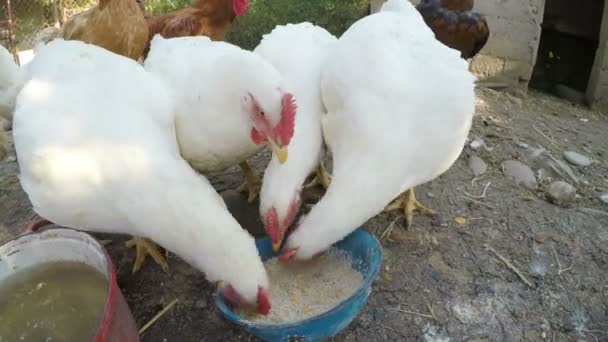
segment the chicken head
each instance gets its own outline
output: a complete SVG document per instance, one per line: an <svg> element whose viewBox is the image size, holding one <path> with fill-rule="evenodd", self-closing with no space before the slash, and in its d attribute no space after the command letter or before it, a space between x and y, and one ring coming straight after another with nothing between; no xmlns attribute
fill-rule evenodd
<svg viewBox="0 0 608 342"><path fill-rule="evenodd" d="M284 163L287 159L288 155L288 146L294 134L295 124L295 117L297 108L294 96L290 93L284 93L279 90L281 94L280 101L270 101L266 100L275 97L271 94L265 94L261 97L251 93L244 97L244 105L249 114L252 123L251 138L255 144L261 144L267 141L276 155L280 163ZM277 102L281 105L276 109Z"/></svg>
<svg viewBox="0 0 608 342"><path fill-rule="evenodd" d="M275 253L279 251L283 240L289 228L293 223L299 211L301 204L301 199L298 193L295 198L290 202L287 212L282 216L278 214L276 208L274 207L267 209L266 214L262 218L263 223L266 231L271 240L273 250Z"/></svg>
<svg viewBox="0 0 608 342"><path fill-rule="evenodd" d="M238 16L244 15L247 10L248 6L248 0L233 0L233 10L235 15Z"/></svg>
<svg viewBox="0 0 608 342"><path fill-rule="evenodd" d="M256 312L257 314L266 315L270 312L271 306L267 291L261 287L258 288L257 299L255 303L251 303L249 302L235 290L233 286L224 282L219 281L215 284L220 290L224 298L232 305L236 307L241 307L249 309Z"/></svg>

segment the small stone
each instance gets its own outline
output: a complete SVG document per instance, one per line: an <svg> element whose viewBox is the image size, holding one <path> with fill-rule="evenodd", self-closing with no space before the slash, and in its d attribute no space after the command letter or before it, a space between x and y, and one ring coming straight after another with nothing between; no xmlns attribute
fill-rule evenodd
<svg viewBox="0 0 608 342"><path fill-rule="evenodd" d="M525 143L521 142L516 142L516 146L522 149L528 149L529 147L529 145Z"/></svg>
<svg viewBox="0 0 608 342"><path fill-rule="evenodd" d="M429 192L425 195L429 198L433 198L436 196L431 192Z"/></svg>
<svg viewBox="0 0 608 342"><path fill-rule="evenodd" d="M476 139L470 143L470 147L475 150L477 150L481 147L485 145L484 141L481 139Z"/></svg>
<svg viewBox="0 0 608 342"><path fill-rule="evenodd" d="M487 164L479 157L475 155L471 155L469 159L469 164L468 162L469 167L473 173L474 176L477 177L486 172L487 168Z"/></svg>
<svg viewBox="0 0 608 342"><path fill-rule="evenodd" d="M522 184L527 188L533 190L537 189L538 184L534 172L528 166L518 161L514 160L509 160L502 163L503 174L509 178L515 181L516 184Z"/></svg>
<svg viewBox="0 0 608 342"><path fill-rule="evenodd" d="M601 194L599 198L600 198L601 201L607 204L608 204L608 192L605 192Z"/></svg>
<svg viewBox="0 0 608 342"><path fill-rule="evenodd" d="M565 182L561 181L557 181L552 183L547 187L546 192L547 199L551 202L562 207L568 207L572 205L576 198L576 189L571 185Z"/></svg>
<svg viewBox="0 0 608 342"><path fill-rule="evenodd" d="M591 165L591 160L587 157L576 152L571 151L568 151L564 152L564 157L567 161L573 165L581 167L585 167Z"/></svg>

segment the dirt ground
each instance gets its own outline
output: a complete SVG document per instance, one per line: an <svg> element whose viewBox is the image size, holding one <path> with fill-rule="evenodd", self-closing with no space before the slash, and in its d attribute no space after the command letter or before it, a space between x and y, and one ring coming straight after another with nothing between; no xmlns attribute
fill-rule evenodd
<svg viewBox="0 0 608 342"><path fill-rule="evenodd" d="M477 150L468 145L451 169L433 182L417 187L418 199L440 213L433 218L418 216L408 232L403 227L403 219L398 212L381 214L364 225L383 239L385 258L382 270L362 314L334 341L608 341L608 205L600 200L600 195L608 191L608 117L534 91L527 94L478 89L477 115L470 136ZM174 256L170 257L170 273L166 274L153 264L147 263L139 274L130 274L134 253L123 246L126 237L103 236L113 241L107 246L117 266L120 285L140 327L176 297L179 303L142 335L143 341L250 341L256 340L224 320L214 307L211 287L200 273ZM30 205L18 182L14 150L9 160L0 164L0 222L8 229L0 229L0 241L14 236L32 216ZM233 169L212 180L239 221L254 234L262 233L256 205L247 205L244 196L232 191L241 181L239 169ZM545 197L545 186L561 175L577 189L577 197L571 208L563 208L549 203ZM531 190L505 177L501 164L507 160L518 160L531 167L539 180L538 190ZM589 167L560 168L563 152L568 150L579 152L594 161ZM487 165L487 171L475 178L469 166L469 155L479 156ZM253 162L259 172L264 168L268 156L262 155ZM312 202L320 194L314 190L309 197ZM392 227L392 235L385 234L387 227Z"/></svg>

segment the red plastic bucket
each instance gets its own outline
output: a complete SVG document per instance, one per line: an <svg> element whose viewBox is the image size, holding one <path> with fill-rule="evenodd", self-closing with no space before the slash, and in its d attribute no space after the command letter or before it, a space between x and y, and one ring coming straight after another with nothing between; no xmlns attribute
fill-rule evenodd
<svg viewBox="0 0 608 342"><path fill-rule="evenodd" d="M99 309L103 311L93 342L139 342L138 330L129 308L117 284L114 266L106 250L92 237L85 233L70 229L62 228L50 228L22 235L0 246L0 283L20 270L43 263L55 261L75 261L84 263L96 269L106 277L108 284L105 307Z"/></svg>

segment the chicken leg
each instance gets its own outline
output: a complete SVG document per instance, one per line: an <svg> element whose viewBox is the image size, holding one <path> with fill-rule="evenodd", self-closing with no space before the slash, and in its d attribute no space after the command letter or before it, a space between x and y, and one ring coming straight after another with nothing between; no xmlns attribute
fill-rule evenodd
<svg viewBox="0 0 608 342"><path fill-rule="evenodd" d="M321 185L325 190L327 190L331 182L331 177L324 166L324 165L321 161L318 168L317 168L315 177L309 183L304 186L304 188L309 188L313 187L317 185Z"/></svg>
<svg viewBox="0 0 608 342"><path fill-rule="evenodd" d="M248 192L248 202L252 203L258 195L261 188L261 184L259 179L246 161L242 162L239 165L243 172L245 179L244 183L240 187L239 185L238 191L243 192Z"/></svg>
<svg viewBox="0 0 608 342"><path fill-rule="evenodd" d="M157 244L150 240L138 237L134 237L125 243L128 248L136 247L136 257L133 266L132 272L134 273L138 272L141 268L147 256L150 255L156 263L160 266L163 271L168 272L169 266L166 258L168 251L165 252L165 257L161 251L161 247L157 245Z"/></svg>
<svg viewBox="0 0 608 342"><path fill-rule="evenodd" d="M395 210L399 209L403 209L406 223L406 228L410 228L413 221L413 215L414 211L418 211L423 214L431 216L436 212L430 209L418 202L415 195L414 188L412 188L399 195L400 196L387 206L385 207L384 211L386 212Z"/></svg>

